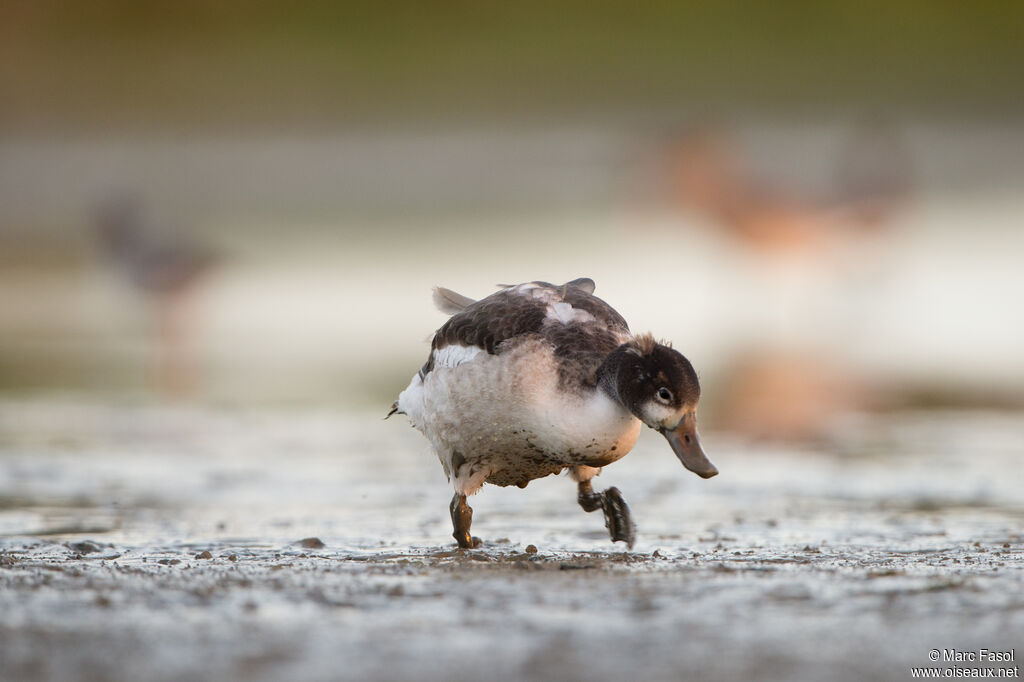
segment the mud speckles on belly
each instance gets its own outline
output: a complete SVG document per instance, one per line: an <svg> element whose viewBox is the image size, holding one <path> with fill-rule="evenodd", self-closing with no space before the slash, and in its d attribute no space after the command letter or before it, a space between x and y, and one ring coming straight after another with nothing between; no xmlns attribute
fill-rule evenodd
<svg viewBox="0 0 1024 682"><path fill-rule="evenodd" d="M619 458L614 452L614 446L611 451L598 455L584 457L580 463L587 466L600 468L616 462Z"/></svg>
<svg viewBox="0 0 1024 682"><path fill-rule="evenodd" d="M593 440L585 445L556 452L549 451L537 442L535 434L525 430L513 432L517 437L507 450L497 452L480 458L486 461L491 473L487 477L486 482L496 485L517 485L524 488L530 480L556 474L568 467L576 466L603 467L621 458L616 445L609 445Z"/></svg>
<svg viewBox="0 0 1024 682"><path fill-rule="evenodd" d="M500 486L515 485L524 489L530 480L540 478L559 473L568 465L544 455L538 452L520 456L513 462L509 462L505 467L494 467L486 482Z"/></svg>
<svg viewBox="0 0 1024 682"><path fill-rule="evenodd" d="M613 452L594 453L580 452L572 450L557 454L547 453L534 444L527 452L518 453L513 456L494 458L500 461L498 465L491 464L492 472L485 481L498 486L515 485L523 489L531 480L559 473L568 467L577 466L603 467L619 459Z"/></svg>
<svg viewBox="0 0 1024 682"><path fill-rule="evenodd" d="M485 482L500 486L514 485L523 488L531 480L559 473L568 467L577 466L602 467L619 459L621 455L616 452L617 444L603 443L596 439L591 439L577 446L551 449L537 433L530 429L516 428L497 438L497 442L504 445L490 447L488 452L481 455L478 459L484 463L491 472ZM457 461L453 455L453 465ZM477 458L470 457L474 462Z"/></svg>

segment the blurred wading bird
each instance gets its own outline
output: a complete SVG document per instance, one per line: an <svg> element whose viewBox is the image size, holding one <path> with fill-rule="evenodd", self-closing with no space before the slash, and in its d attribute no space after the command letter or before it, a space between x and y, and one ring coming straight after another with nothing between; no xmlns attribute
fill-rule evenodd
<svg viewBox="0 0 1024 682"><path fill-rule="evenodd" d="M194 324L192 307L197 286L218 262L218 255L178 235L160 233L154 230L140 200L132 195L116 195L106 200L96 213L95 224L100 245L114 268L118 270L125 280L145 296L155 314L158 331L158 357L156 383L161 391L172 394L184 394L194 388L196 363L189 348Z"/></svg>
<svg viewBox="0 0 1024 682"><path fill-rule="evenodd" d="M822 290L845 291L854 283L860 296L867 292L865 286L878 272L877 248L912 204L914 192L914 166L910 147L899 129L885 120L866 120L851 129L833 161L834 173L812 182L779 176L779 163L798 169L806 163L797 147L774 159L775 171L753 169L753 158L725 131L707 127L692 129L671 139L664 147L665 185L676 205L703 219L708 226L730 235L753 259L745 267L752 276L761 278L759 311L781 320L798 313L807 318L806 308ZM763 336L757 345L729 363L732 368L715 391L723 421L732 430L760 438L791 440L817 439L827 435L837 416L869 407L879 398L863 376L838 361L835 348L813 353L787 329L774 345ZM853 311L833 299L831 308L849 316ZM860 248L875 242L876 249L865 251Z"/></svg>
<svg viewBox="0 0 1024 682"><path fill-rule="evenodd" d="M746 245L762 252L785 253L821 247L829 240L842 235L853 236L881 231L908 205L913 185L913 172L909 150L898 130L882 122L866 122L851 131L835 161L835 177L825 190L813 192L783 181L752 172L744 155L729 136L713 129L692 130L666 144L667 182L677 204L704 216L710 223L731 233Z"/></svg>
<svg viewBox="0 0 1024 682"><path fill-rule="evenodd" d="M694 368L682 354L646 335L632 335L625 320L610 305L593 295L595 282L584 277L559 286L537 281L506 287L478 302L444 288L435 288L434 303L451 318L434 334L429 358L395 402L389 415L400 412L430 441L455 491L450 507L455 539L463 549L480 545L480 539L470 535L472 511L465 500L487 483L525 488L529 481L568 469L578 486L578 502L587 513L602 508L611 539L633 545L636 531L628 508L617 487L594 493L591 480L601 469L626 455L636 443L643 422L663 435L686 468L706 479L719 473L702 451L696 427L696 411L700 389Z"/></svg>

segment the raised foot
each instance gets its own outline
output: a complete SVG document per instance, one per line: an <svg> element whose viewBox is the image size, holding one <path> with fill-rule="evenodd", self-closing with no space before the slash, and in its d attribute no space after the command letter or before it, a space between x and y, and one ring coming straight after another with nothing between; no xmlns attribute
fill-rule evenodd
<svg viewBox="0 0 1024 682"><path fill-rule="evenodd" d="M621 541L626 543L628 548L632 549L636 538L636 527L632 520L629 508L616 486L601 492L601 500L606 526L613 542Z"/></svg>
<svg viewBox="0 0 1024 682"><path fill-rule="evenodd" d="M613 542L622 541L631 549L635 541L636 531L628 506L617 488L613 487L599 493L593 491L590 480L579 482L578 502L585 511L590 512L602 509L605 517L605 523Z"/></svg>

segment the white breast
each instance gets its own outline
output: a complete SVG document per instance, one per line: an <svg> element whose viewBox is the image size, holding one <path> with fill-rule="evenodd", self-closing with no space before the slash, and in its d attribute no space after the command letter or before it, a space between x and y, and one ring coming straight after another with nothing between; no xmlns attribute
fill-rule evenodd
<svg viewBox="0 0 1024 682"><path fill-rule="evenodd" d="M496 472L504 468L512 478L518 470L528 472L541 460L566 465L583 464L582 459L603 457L611 462L631 451L640 431L640 421L598 389L587 391L581 395L559 388L556 360L549 346L541 341L529 341L499 356L477 351L470 358L466 352L455 365L438 366L439 353L435 358L435 367L422 381L417 375L399 398L399 408L409 416L411 423L429 439L457 488L471 493L489 477L500 479Z"/></svg>

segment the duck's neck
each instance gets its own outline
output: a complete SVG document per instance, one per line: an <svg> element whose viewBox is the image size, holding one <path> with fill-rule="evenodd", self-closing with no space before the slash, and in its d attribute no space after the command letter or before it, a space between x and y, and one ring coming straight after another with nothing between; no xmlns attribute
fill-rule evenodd
<svg viewBox="0 0 1024 682"><path fill-rule="evenodd" d="M620 388L621 384L620 377L623 377L628 370L626 366L628 359L633 353L629 344L622 344L610 353L599 367L596 373L597 384L599 389L618 404L628 410L629 408L625 401Z"/></svg>

